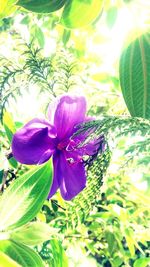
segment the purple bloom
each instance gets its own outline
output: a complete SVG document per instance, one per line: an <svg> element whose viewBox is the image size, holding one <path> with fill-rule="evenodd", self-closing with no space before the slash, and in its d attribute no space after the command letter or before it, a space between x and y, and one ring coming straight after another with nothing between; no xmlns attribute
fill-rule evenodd
<svg viewBox="0 0 150 267"><path fill-rule="evenodd" d="M12 152L15 159L21 163L31 165L44 163L53 155L54 176L53 179L53 183L49 194L49 198L54 195L58 188L60 188L61 195L66 200L70 200L76 196L86 185L86 173L83 158L84 155L92 155L96 152L97 146L94 141L79 148L77 145L87 137L83 135L71 139L71 136L78 130L75 126L83 122L87 121L87 117L85 116L86 110L86 102L84 97L74 97L66 95L55 100L54 103L50 104L48 111L48 120L38 119L36 118L32 120L14 134L12 142Z"/></svg>

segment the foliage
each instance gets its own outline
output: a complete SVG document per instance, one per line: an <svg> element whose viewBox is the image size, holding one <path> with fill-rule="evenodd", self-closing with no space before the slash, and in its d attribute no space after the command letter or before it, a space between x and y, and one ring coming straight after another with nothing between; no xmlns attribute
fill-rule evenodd
<svg viewBox="0 0 150 267"><path fill-rule="evenodd" d="M150 47L149 42L149 34L144 33L146 34L142 35L130 44L123 52L120 61L120 77L122 92L127 105L131 115L134 116L146 118L149 118L150 111L149 96L149 65L150 67L149 58L149 51Z"/></svg>
<svg viewBox="0 0 150 267"><path fill-rule="evenodd" d="M44 264L41 259L39 255L34 252L35 251L28 247L27 247L22 244L18 243L18 244L13 241L9 240L4 240L0 242L0 247L1 251L2 251L7 255L11 257L11 258L22 266L39 266L43 267L44 265Z"/></svg>
<svg viewBox="0 0 150 267"><path fill-rule="evenodd" d="M82 2L78 0L70 0L72 1L68 1L65 6L62 15L61 22L65 27L70 28L77 28L82 27L89 24L93 22L101 12L102 10L103 4L103 0L82 1Z"/></svg>
<svg viewBox="0 0 150 267"><path fill-rule="evenodd" d="M0 135L0 182L1 186L0 207L0 257L2 266L40 266L65 267L69 266L116 267L148 267L150 262L150 244L149 225L150 218L149 205L149 185L150 157L149 153L150 143L149 97L149 36L146 25L150 25L148 2L119 0L115 1L88 0L84 1L75 0L69 1L36 1L32 0L6 1L2 0L0 6L0 45L1 49L0 76L0 112L1 116ZM21 99L31 95L32 106L38 101L38 109L45 112L50 101L59 95L67 92L79 94L83 93L87 96L89 110L88 114L96 119L79 126L76 136L85 133L88 137L78 145L83 146L91 140L98 139L104 134L106 150L101 154L101 147L95 156L85 158L85 164L87 175L87 187L72 201L65 203L58 192L51 200L46 200L52 181L52 171L51 162L31 168L17 163L11 153L11 142L14 132L22 126L28 119L33 117L32 110L30 116L20 116L21 110L17 107ZM132 24L133 30L120 57L117 52L117 60L113 61L114 46L106 53L102 47L106 47L111 36L115 41L114 45L118 47L118 37L123 30L123 17L120 23L122 27L120 33L115 34L115 28L124 10L128 10L137 23L136 28ZM21 108L26 115L30 104L26 102ZM10 53L3 48L4 41ZM140 27L140 18L142 22L142 30L137 31ZM118 65L121 73L118 76ZM105 62L109 63L106 68ZM27 36L23 36L24 31Z"/></svg>
<svg viewBox="0 0 150 267"><path fill-rule="evenodd" d="M43 167L37 168L30 171L24 174L21 178L16 180L7 190L3 195L1 199L1 204L0 202L1 208L0 215L2 219L1 220L0 227L1 231L7 229L7 228L12 229L21 226L34 218L37 213L40 209L42 205L43 199L45 199L49 193L49 189L51 185L52 174L51 169L52 167L48 164ZM38 196L35 201L34 197L37 193L38 191Z"/></svg>
<svg viewBox="0 0 150 267"><path fill-rule="evenodd" d="M40 257L33 251L29 248L24 245L20 244L20 237L18 241L18 237L15 229L23 225L33 219L37 213L41 208L44 201L48 194L51 183L52 177L51 166L49 162L47 164L41 167L31 170L15 181L14 181L4 193L1 199L0 206L1 206L0 211L1 220L0 229L0 240L1 238L0 247L1 251L2 251L11 258L18 263L24 266L44 266ZM35 232L35 237L32 236L33 242L32 240L33 245L36 238L36 245L39 241L37 240L36 230L38 232L40 230L39 225L35 223L32 231ZM46 234L50 233L50 230L47 225ZM21 231L22 237L27 235ZM14 229L14 232L9 231L7 229ZM48 238L47 235L44 240ZM22 243L26 243L24 240ZM28 238L26 236L25 240ZM17 249L17 255L15 251L16 251ZM38 195L38 197L34 197ZM40 241L41 243L43 239Z"/></svg>
<svg viewBox="0 0 150 267"><path fill-rule="evenodd" d="M2 62L0 82L1 109L1 120L3 120L3 113L6 105L11 98L16 98L17 94L23 95L23 87L28 88L30 83L32 84L37 83L41 93L47 91L49 99L56 96L56 89L57 91L57 95L63 93L61 92L66 92L73 87L78 83L78 79L76 77L76 63L73 56L69 53L62 50L55 55L50 58L42 57L41 53L41 49L36 48L31 44L21 44L24 48L22 56L22 60L18 66L11 62L5 58L2 58ZM21 88L17 85L23 80L24 84Z"/></svg>
<svg viewBox="0 0 150 267"><path fill-rule="evenodd" d="M14 0L9 0L3 1L3 0L1 1L0 12L0 19L10 15L10 14L16 10L15 3L18 1Z"/></svg>
<svg viewBox="0 0 150 267"><path fill-rule="evenodd" d="M41 1L37 0L39 1L32 0L28 1L20 0L15 3L19 6L23 7L30 11L40 13L49 13L57 10L61 8L65 4L66 0L56 1L51 1L51 2L47 0L45 1Z"/></svg>

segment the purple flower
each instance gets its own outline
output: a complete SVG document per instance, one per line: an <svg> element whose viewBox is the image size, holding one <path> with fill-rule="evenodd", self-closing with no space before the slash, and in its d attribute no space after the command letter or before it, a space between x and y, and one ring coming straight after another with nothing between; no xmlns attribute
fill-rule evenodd
<svg viewBox="0 0 150 267"><path fill-rule="evenodd" d="M87 121L87 117L85 116L86 110L86 102L84 97L74 97L66 95L57 99L49 106L48 113L48 121L46 120L36 118L32 120L14 134L12 142L12 152L15 159L21 163L31 165L44 163L53 155L54 176L53 179L53 183L49 194L49 198L54 195L58 188L60 188L61 195L66 200L70 200L76 196L86 185L86 173L83 158L84 155L92 155L96 152L97 146L94 141L79 148L77 145L87 137L83 135L71 139L71 136L78 130L75 126L83 122Z"/></svg>

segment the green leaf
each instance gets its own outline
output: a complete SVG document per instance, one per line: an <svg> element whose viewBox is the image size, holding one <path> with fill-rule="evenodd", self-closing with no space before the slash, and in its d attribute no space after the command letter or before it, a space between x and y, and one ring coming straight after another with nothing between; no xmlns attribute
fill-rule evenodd
<svg viewBox="0 0 150 267"><path fill-rule="evenodd" d="M2 240L4 241L0 241L0 250L3 252L23 267L38 267L36 266L43 267L44 265L44 264L41 258L35 251L30 248L26 246L21 244L22 243L17 243L13 241L7 240ZM17 267L19 265L15 266Z"/></svg>
<svg viewBox="0 0 150 267"><path fill-rule="evenodd" d="M28 15L26 16L22 19L20 23L24 25L28 25L30 22L30 17Z"/></svg>
<svg viewBox="0 0 150 267"><path fill-rule="evenodd" d="M123 262L123 259L121 257L117 256L118 257L113 257L112 262L113 262L113 266L118 267L120 267Z"/></svg>
<svg viewBox="0 0 150 267"><path fill-rule="evenodd" d="M2 182L3 178L4 170L0 170L0 185Z"/></svg>
<svg viewBox="0 0 150 267"><path fill-rule="evenodd" d="M118 13L118 10L116 6L114 6L110 8L107 12L106 18L106 22L108 27L111 28L113 27L116 21Z"/></svg>
<svg viewBox="0 0 150 267"><path fill-rule="evenodd" d="M150 257L146 258L146 257L138 259L134 262L134 263L133 267L147 267L148 265L149 263L150 265Z"/></svg>
<svg viewBox="0 0 150 267"><path fill-rule="evenodd" d="M16 10L15 2L16 4L17 0L16 0L0 0L0 19L2 19L8 16Z"/></svg>
<svg viewBox="0 0 150 267"><path fill-rule="evenodd" d="M134 239L133 232L131 229L125 229L125 238L130 252L132 257L134 257L135 253L135 249L134 242L135 244L133 237Z"/></svg>
<svg viewBox="0 0 150 267"><path fill-rule="evenodd" d="M102 10L103 6L103 0L81 0L83 1L77 0L71 0L67 2L64 8L61 20L61 22L65 27L70 28L79 28L87 25L91 23L98 17Z"/></svg>
<svg viewBox="0 0 150 267"><path fill-rule="evenodd" d="M21 265L16 262L9 257L7 255L0 251L0 265L1 267L4 266L2 267L6 266L7 267L7 266L12 267L21 267Z"/></svg>
<svg viewBox="0 0 150 267"><path fill-rule="evenodd" d="M7 138L8 138L9 144L11 144L13 135L16 131L16 127L13 121L13 119L10 113L9 112L5 112L3 118L3 124ZM17 162L14 158L11 158L8 160L10 164L13 168L17 168L18 167L18 163Z"/></svg>
<svg viewBox="0 0 150 267"><path fill-rule="evenodd" d="M49 244L50 246L50 250L53 256L54 257L51 257L49 261L50 265L50 266L57 267L69 267L68 264L68 259L66 255L64 250L60 241L56 239L52 239Z"/></svg>
<svg viewBox="0 0 150 267"><path fill-rule="evenodd" d="M52 181L52 171L51 160L48 163L41 167L37 167L31 170L23 175L12 183L4 193L1 199L0 206L0 231L8 228L11 229L21 226L33 219L42 207L43 203L47 196L49 192Z"/></svg>
<svg viewBox="0 0 150 267"><path fill-rule="evenodd" d="M7 112L5 112L3 118L3 124L7 137L9 141L9 143L11 143L13 134L15 133L16 129L15 125L12 118L11 114Z"/></svg>
<svg viewBox="0 0 150 267"><path fill-rule="evenodd" d="M40 47L43 48L45 43L45 38L43 32L40 27L39 27L36 25L35 24L32 28L32 34L37 40Z"/></svg>
<svg viewBox="0 0 150 267"><path fill-rule="evenodd" d="M71 31L66 29L65 28L63 34L62 39L63 43L66 48L67 41L68 42L71 35Z"/></svg>
<svg viewBox="0 0 150 267"><path fill-rule="evenodd" d="M54 233L54 229L49 226L48 224L40 222L34 222L27 224L24 226L23 226L10 234L10 239L16 241L20 242L26 245L33 246L40 244L50 239L50 238Z"/></svg>
<svg viewBox="0 0 150 267"><path fill-rule="evenodd" d="M115 237L113 233L109 231L107 231L106 230L105 235L108 245L108 250L110 254L111 256L116 246L116 242Z"/></svg>
<svg viewBox="0 0 150 267"><path fill-rule="evenodd" d="M10 129L6 124L4 124L4 128L6 133L6 135L9 141L10 144L12 140L13 133Z"/></svg>
<svg viewBox="0 0 150 267"><path fill-rule="evenodd" d="M125 4L126 3L127 4L135 0L123 0Z"/></svg>
<svg viewBox="0 0 150 267"><path fill-rule="evenodd" d="M62 8L67 0L19 0L17 3L17 5L22 7L30 11L40 13L48 13L53 12Z"/></svg>
<svg viewBox="0 0 150 267"><path fill-rule="evenodd" d="M136 40L129 44L129 45L123 52L120 59L120 82L123 95L125 101L129 111L132 116L134 116L146 118L150 119L150 34L146 33L137 38Z"/></svg>
<svg viewBox="0 0 150 267"><path fill-rule="evenodd" d="M13 168L17 168L18 167L18 163L13 157L8 160L10 164Z"/></svg>

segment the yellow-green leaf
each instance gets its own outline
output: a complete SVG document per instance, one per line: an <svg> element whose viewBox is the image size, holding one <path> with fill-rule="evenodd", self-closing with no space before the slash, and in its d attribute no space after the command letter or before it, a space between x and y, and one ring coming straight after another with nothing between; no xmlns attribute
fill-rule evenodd
<svg viewBox="0 0 150 267"><path fill-rule="evenodd" d="M21 265L17 263L17 262L13 260L8 256L2 252L0 250L0 267L6 267L4 266L8 267L6 266L13 267L21 267Z"/></svg>
<svg viewBox="0 0 150 267"><path fill-rule="evenodd" d="M132 257L134 257L135 253L134 239L133 232L131 229L126 229L125 232L125 237L129 250Z"/></svg>
<svg viewBox="0 0 150 267"><path fill-rule="evenodd" d="M147 257L142 257L144 258L140 258L135 261L133 267L148 267L150 263L150 257L145 258Z"/></svg>
<svg viewBox="0 0 150 267"><path fill-rule="evenodd" d="M13 13L16 9L17 7L16 8L15 3L18 1L16 0L0 0L0 19L4 18L8 16Z"/></svg>
<svg viewBox="0 0 150 267"><path fill-rule="evenodd" d="M13 229L21 226L28 222L34 218L41 208L45 200L48 195L52 181L52 169L51 160L43 166L37 167L29 171L24 174L19 178L13 182L3 194L0 203L0 230L8 229Z"/></svg>
<svg viewBox="0 0 150 267"><path fill-rule="evenodd" d="M7 112L5 112L3 118L3 123L7 137L10 143L11 143L13 134L15 133L16 129L15 125L12 118L11 114Z"/></svg>
<svg viewBox="0 0 150 267"><path fill-rule="evenodd" d="M10 239L16 241L20 242L26 245L33 246L40 244L48 240L49 240L52 235L52 234L56 233L56 229L51 228L48 224L40 222L32 222L30 223L25 225L17 229L10 234Z"/></svg>
<svg viewBox="0 0 150 267"><path fill-rule="evenodd" d="M26 246L21 244L22 243L17 243L13 241L7 240L4 240L0 241L0 251L4 252L4 253L14 261L16 261L19 265L19 266L17 265L16 267L19 267L21 265L23 267L43 267L44 265L44 264L41 258L35 251L30 248ZM9 267L9 265L3 265L3 267ZM14 264L14 267L16 266Z"/></svg>
<svg viewBox="0 0 150 267"><path fill-rule="evenodd" d="M77 0L71 0L67 2L64 8L61 20L61 22L65 27L70 28L79 28L87 25L91 23L99 16L102 11L103 5L103 0L81 0L83 1Z"/></svg>

